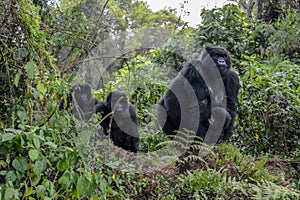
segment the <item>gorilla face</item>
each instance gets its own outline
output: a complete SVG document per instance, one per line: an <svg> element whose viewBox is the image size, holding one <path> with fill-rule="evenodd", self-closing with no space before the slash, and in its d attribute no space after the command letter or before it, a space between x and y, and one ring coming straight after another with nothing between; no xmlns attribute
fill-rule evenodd
<svg viewBox="0 0 300 200"><path fill-rule="evenodd" d="M73 92L73 95L75 102L83 112L87 112L92 110L91 109L95 104L94 100L92 97L91 88L88 84L84 84L82 85L76 86L76 88Z"/></svg>
<svg viewBox="0 0 300 200"><path fill-rule="evenodd" d="M87 84L83 84L85 85L82 85L76 88L73 94L74 94L76 100L80 102L85 103L89 102L89 101L91 98L92 97L91 90L90 86Z"/></svg>
<svg viewBox="0 0 300 200"><path fill-rule="evenodd" d="M228 52L225 48L217 46L210 46L206 47L206 50L214 61L216 65L218 68L219 72L220 72L222 77L224 77L228 75L229 69L230 71L232 61L230 56Z"/></svg>
<svg viewBox="0 0 300 200"><path fill-rule="evenodd" d="M114 111L116 113L127 113L129 106L129 102L128 98L126 94L122 92L113 92L108 95L106 102L107 106L109 106L113 112Z"/></svg>

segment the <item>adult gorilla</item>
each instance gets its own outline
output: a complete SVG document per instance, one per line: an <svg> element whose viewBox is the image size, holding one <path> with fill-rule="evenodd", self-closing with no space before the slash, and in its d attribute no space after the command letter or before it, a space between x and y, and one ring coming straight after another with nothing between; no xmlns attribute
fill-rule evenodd
<svg viewBox="0 0 300 200"><path fill-rule="evenodd" d="M95 112L95 107L99 102L98 100L92 97L91 87L87 84L86 83L74 86L73 91L67 96L66 100L61 101L59 106L59 110L69 110L69 108L71 112L77 119L82 120L87 120L91 118L92 114L96 113Z"/></svg>
<svg viewBox="0 0 300 200"><path fill-rule="evenodd" d="M102 117L100 125L103 127L103 131L105 135L109 135L114 144L115 145L129 151L136 153L139 149L140 136L138 130L138 119L135 108L129 101L127 95L123 92L115 91L108 94L106 101L101 103L96 106L96 113L101 113Z"/></svg>
<svg viewBox="0 0 300 200"><path fill-rule="evenodd" d="M205 48L202 52L199 60L192 60L185 65L167 89L163 97L158 103L158 122L166 135L175 135L177 130L181 131L185 128L189 130L195 131L196 135L201 137L205 140L206 135L209 135L208 144L216 143L219 139L228 140L232 135L237 110L238 100L237 96L240 86L237 74L231 70L231 58L226 48L213 45ZM209 134L206 133L210 130Z"/></svg>

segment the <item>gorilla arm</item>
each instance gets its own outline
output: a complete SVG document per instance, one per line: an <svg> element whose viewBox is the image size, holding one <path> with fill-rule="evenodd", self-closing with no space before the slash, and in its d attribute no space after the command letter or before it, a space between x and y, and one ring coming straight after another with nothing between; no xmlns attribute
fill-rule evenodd
<svg viewBox="0 0 300 200"><path fill-rule="evenodd" d="M227 110L229 113L231 117L231 119L227 127L224 131L224 140L229 140L229 138L233 135L233 131L236 115L237 110L238 106L238 93L240 88L239 79L237 75L234 71L230 71L224 82L227 96L226 101L227 99Z"/></svg>

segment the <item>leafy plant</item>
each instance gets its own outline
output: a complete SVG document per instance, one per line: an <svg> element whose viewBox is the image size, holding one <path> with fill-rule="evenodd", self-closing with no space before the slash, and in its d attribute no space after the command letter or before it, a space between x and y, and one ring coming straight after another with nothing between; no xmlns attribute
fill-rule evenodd
<svg viewBox="0 0 300 200"><path fill-rule="evenodd" d="M246 14L239 9L236 5L232 4L228 4L221 8L216 8L209 10L203 9L200 15L202 18L202 23L197 28L195 33L194 38L195 43L193 52L198 52L204 45L209 44L214 44L223 46L229 51L233 58L233 65L240 69L239 63L244 55L251 55L256 51L253 48L253 40L249 37L252 33L252 24L250 19L246 17Z"/></svg>
<svg viewBox="0 0 300 200"><path fill-rule="evenodd" d="M300 57L300 47L299 49L300 44L299 39L300 35L299 26L300 16L299 12L295 11L287 14L287 16L283 18L280 18L273 26L277 29L276 30L273 35L269 38L269 47L268 52L270 57L274 55L281 56L292 59L299 59Z"/></svg>
<svg viewBox="0 0 300 200"><path fill-rule="evenodd" d="M240 102L240 108L237 126L239 135L235 138L240 141L240 145L244 147L246 152L251 152L255 154L259 154L263 152L267 153L288 155L297 149L299 144L299 122L300 113L299 115L300 107L298 94L299 92L299 82L300 78L298 72L298 66L287 61L281 62L271 62L264 64L256 62L249 58L244 67L245 73L241 79L242 83L242 89L239 96Z"/></svg>

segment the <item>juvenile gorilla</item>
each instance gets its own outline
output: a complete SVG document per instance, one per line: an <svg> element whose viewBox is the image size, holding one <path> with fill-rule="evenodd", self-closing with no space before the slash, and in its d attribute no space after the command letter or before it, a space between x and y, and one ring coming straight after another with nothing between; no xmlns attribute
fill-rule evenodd
<svg viewBox="0 0 300 200"><path fill-rule="evenodd" d="M92 96L91 87L87 84L83 84L81 85L76 85L71 93L67 96L66 101L62 100L59 106L59 110L67 110L71 109L71 113L78 119L83 120L87 120L91 118L92 114L96 113L95 112L95 107L99 102L98 100L93 98Z"/></svg>
<svg viewBox="0 0 300 200"><path fill-rule="evenodd" d="M232 135L237 110L238 100L237 96L240 86L237 74L231 70L231 58L227 50L222 47L212 45L205 48L202 52L199 60L192 60L185 65L170 85L162 98L158 103L158 122L166 135L175 135L177 130L182 131L184 127L189 130L195 131L196 135L204 139L209 129L210 125L219 125L221 130L221 134L213 133L211 137L218 137L214 140L228 140Z"/></svg>
<svg viewBox="0 0 300 200"><path fill-rule="evenodd" d="M138 119L135 108L129 101L128 96L123 92L115 91L108 94L106 101L101 103L96 106L96 113L101 113L102 119L100 124L103 128L104 134L109 135L114 144L115 145L129 151L136 153L139 149L140 136L138 130Z"/></svg>

